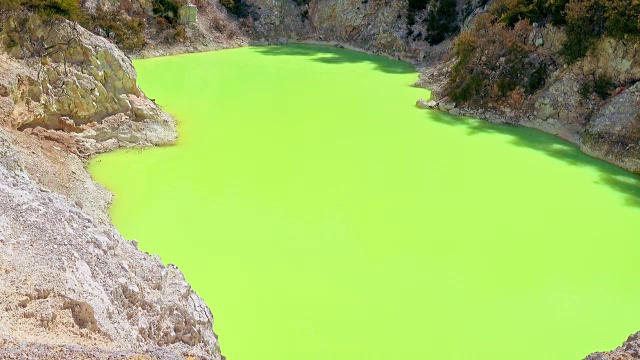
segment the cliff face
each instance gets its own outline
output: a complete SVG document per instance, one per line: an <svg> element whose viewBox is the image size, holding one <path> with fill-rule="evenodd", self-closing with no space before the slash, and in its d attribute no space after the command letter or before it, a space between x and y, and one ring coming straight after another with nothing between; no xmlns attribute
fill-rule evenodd
<svg viewBox="0 0 640 360"><path fill-rule="evenodd" d="M211 311L186 282L178 269L138 250L135 242L126 241L110 223L107 210L113 195L92 180L80 158L121 147L171 144L176 138L175 121L146 97L136 84L136 74L129 59L111 43L63 19L44 20L32 14L18 13L3 19L0 36L0 301L3 311L0 315L0 358L15 356L28 359L130 357L141 354L160 359L178 359L182 358L221 359Z"/></svg>
<svg viewBox="0 0 640 360"><path fill-rule="evenodd" d="M563 28L548 25L532 27L527 31L521 44L528 54L525 60L545 70L538 89L526 89L526 84L519 85L501 97L492 97L490 89L483 98L456 104L449 97L456 89L452 68L460 63L460 58L452 55L448 62L441 62L423 71L416 85L432 90L432 103L422 102L421 107L443 108L446 103L446 112L471 116L495 122L509 123L536 128L559 136L580 146L585 153L612 163L633 172L640 173L640 99L638 91L640 76L640 40L632 37L623 40L601 37L587 54L574 63L567 63L561 54L562 45L566 38ZM501 77L500 68L505 66L507 56L507 46L481 40L480 51L471 55L473 71L481 79L496 79ZM492 35L483 34L485 24L470 29L469 35L482 39ZM503 30L504 37L512 36L516 30ZM597 89L606 85L607 89ZM495 84L493 89L501 84Z"/></svg>
<svg viewBox="0 0 640 360"><path fill-rule="evenodd" d="M0 54L3 60L0 64L0 105L0 124L13 129L27 130L45 137L58 137L73 152L83 155L110 150L120 147L162 145L172 143L177 137L175 130L175 121L148 99L136 85L136 75L129 59L111 43L90 33L76 24L60 19L43 20L36 16L22 14L5 20L0 31L0 48L7 49L7 54Z"/></svg>
<svg viewBox="0 0 640 360"><path fill-rule="evenodd" d="M244 46L250 41L245 34L240 23L216 0L169 0L164 3L174 4L176 11L162 12L156 11L152 0L124 0L120 1L104 0L82 0L83 10L89 20L81 23L97 35L105 37L116 43L131 38L139 37L139 41L133 46L118 44L129 55L136 58L142 58L183 53L209 51ZM141 26L132 27L131 19L141 21Z"/></svg>
<svg viewBox="0 0 640 360"><path fill-rule="evenodd" d="M59 174L74 173L78 180L67 186L82 186L83 182L91 182L79 159L52 143L42 142L34 148L22 138L25 134L10 134L0 130L0 252L0 303L4 311L0 317L0 333L12 340L26 341L38 344L72 345L89 355L105 350L132 354L153 353L157 358L178 359L189 353L207 359L220 359L220 352L217 339L212 329L213 317L204 302L191 289L178 269L138 250L135 243L123 239L111 224L89 216L91 205L53 191L47 186L46 176L36 179L24 163L25 158L56 169ZM110 194L104 191L91 194L96 198ZM10 351L1 347L0 358ZM21 152L21 146L32 149L27 153ZM51 153L55 160L43 156L45 152Z"/></svg>
<svg viewBox="0 0 640 360"><path fill-rule="evenodd" d="M428 29L426 21L430 9L426 7L419 11L410 11L408 0L397 1L375 0L311 0L307 1L277 0L246 0L253 15L247 28L248 35L259 44L268 44L276 42L312 42L316 41L351 46L365 51L415 63L436 61L445 56L451 44L448 40L432 47L425 39ZM463 28L466 18L480 6L481 1L475 0L471 1L459 0L454 2L458 14L453 21Z"/></svg>
<svg viewBox="0 0 640 360"><path fill-rule="evenodd" d="M258 13L258 19L249 30L251 37L263 43L301 41L319 41L350 45L374 53L387 55L412 61L423 60L428 46L426 42L413 42L406 37L406 1L356 0L313 0L306 4L298 6L294 1L276 2L272 0L250 0L246 2Z"/></svg>

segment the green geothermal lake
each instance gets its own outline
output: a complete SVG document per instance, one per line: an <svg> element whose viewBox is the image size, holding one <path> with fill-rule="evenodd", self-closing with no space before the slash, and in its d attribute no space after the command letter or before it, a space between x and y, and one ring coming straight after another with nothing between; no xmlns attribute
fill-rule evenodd
<svg viewBox="0 0 640 360"><path fill-rule="evenodd" d="M142 250L160 255L165 263L175 263L212 309L223 352L230 360L549 359L581 359L592 351L612 349L640 328L640 182L637 176L581 154L574 146L537 131L487 123L415 108L416 99L429 96L426 90L409 87L418 77L410 65L330 47L293 45L277 47L258 47L136 61L141 88L181 122L178 146L118 152L97 157L89 167L95 178L117 194L110 214L124 237L138 239Z"/></svg>

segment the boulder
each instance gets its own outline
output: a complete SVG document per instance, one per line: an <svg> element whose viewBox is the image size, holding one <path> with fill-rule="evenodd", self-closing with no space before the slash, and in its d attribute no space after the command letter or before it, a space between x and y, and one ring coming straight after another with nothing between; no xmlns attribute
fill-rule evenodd
<svg viewBox="0 0 640 360"><path fill-rule="evenodd" d="M448 112L456 107L456 103L452 101L447 98L444 99L438 102L438 109L442 111Z"/></svg>
<svg viewBox="0 0 640 360"><path fill-rule="evenodd" d="M635 172L640 172L640 81L622 91L607 102L589 121L582 134L583 138L582 151L589 154L606 160Z"/></svg>
<svg viewBox="0 0 640 360"><path fill-rule="evenodd" d="M437 102L433 100L427 101L421 98L416 102L416 106L419 108L424 109L432 109L437 108L438 104Z"/></svg>
<svg viewBox="0 0 640 360"><path fill-rule="evenodd" d="M0 28L0 49L8 49L9 54L0 53L0 122L9 127L21 130L38 128L79 133L85 131L79 127L90 126L97 134L92 141L82 141L83 155L110 150L118 147L160 145L172 143L176 140L175 120L146 97L136 84L136 73L129 58L110 42L89 32L75 23L62 19L43 20L38 16L17 15L6 19ZM113 131L113 124L100 125L106 120L115 116L129 122L141 122L137 126L128 125L126 137L119 131ZM188 6L186 13L189 20L195 16ZM114 139L105 147L99 143ZM13 40L14 46L6 47Z"/></svg>

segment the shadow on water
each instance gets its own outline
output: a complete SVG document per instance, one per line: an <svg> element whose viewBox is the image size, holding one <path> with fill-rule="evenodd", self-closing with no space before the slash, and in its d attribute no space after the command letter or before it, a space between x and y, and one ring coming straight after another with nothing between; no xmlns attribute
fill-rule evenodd
<svg viewBox="0 0 640 360"><path fill-rule="evenodd" d="M510 136L512 145L534 149L554 158L561 160L571 166L587 166L597 171L600 176L598 183L604 184L621 193L625 196L625 205L640 208L640 175L635 174L598 159L593 158L581 152L577 146L551 135L538 130L512 125L490 123L485 121L455 116L444 113L439 113L435 116L431 116L430 119L437 122L453 126L463 127L467 129L467 134L471 136L481 134L497 133Z"/></svg>
<svg viewBox="0 0 640 360"><path fill-rule="evenodd" d="M491 123L484 121L455 116L439 112L437 116L432 116L431 119L448 125L466 127L468 135L495 133L511 136L513 145L538 150L546 155L560 160L572 166L587 166L597 171L600 175L599 183L604 184L621 193L625 196L626 205L640 208L640 176L629 172L601 160L590 157L582 153L578 147L554 136L538 130L517 126ZM261 54L275 56L297 56L310 57L312 61L328 64L351 64L367 62L375 65L375 69L386 73L399 74L415 73L413 66L408 63L325 45L289 44L287 45L262 47L257 49Z"/></svg>
<svg viewBox="0 0 640 360"><path fill-rule="evenodd" d="M312 57L312 61L328 64L351 64L367 62L375 65L376 69L386 73L401 74L416 73L414 67L410 64L381 57L325 45L290 44L286 45L261 47L257 50L262 54L276 56L297 56Z"/></svg>

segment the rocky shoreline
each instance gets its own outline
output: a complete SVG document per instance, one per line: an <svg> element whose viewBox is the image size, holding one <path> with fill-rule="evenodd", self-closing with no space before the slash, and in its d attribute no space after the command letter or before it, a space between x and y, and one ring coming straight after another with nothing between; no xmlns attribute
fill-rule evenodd
<svg viewBox="0 0 640 360"><path fill-rule="evenodd" d="M113 195L93 180L86 170L84 161L93 155L125 147L171 145L177 138L176 121L143 94L136 84L136 75L130 60L113 44L64 19L43 19L25 12L3 19L0 34L0 47L9 51L0 54L0 283L2 311L0 318L0 359L102 358L197 359L221 359L219 343L213 329L213 316L204 301L195 293L175 266L163 264L158 256L140 252L135 242L125 240L111 224L108 211Z"/></svg>
<svg viewBox="0 0 640 360"><path fill-rule="evenodd" d="M180 270L138 250L135 243L123 239L109 221L108 208L114 195L91 179L83 162L93 155L121 148L170 145L177 139L176 122L138 88L131 59L244 46L295 42L336 46L410 62L421 68L421 76L416 85L431 90L434 98L417 102L418 106L481 119L536 128L579 145L584 152L634 172L640 172L640 127L636 116L640 111L640 62L638 42L602 40L596 53L571 66L556 68L543 88L514 106L509 104L462 105L449 100L445 91L455 58L450 57L451 39L432 47L414 35L427 30L419 20L407 30L406 2L344 0L289 2L279 7L266 0L246 0L255 13L245 20L221 15L218 1L204 2L200 19L186 27L186 40L167 45L146 34L150 44L143 50L129 51L127 56L111 42L63 19L45 20L22 11L0 18L0 207L0 302L4 310L0 319L0 359L113 359L222 359L210 310L185 281ZM600 70L629 84L606 101L580 95L580 84ZM532 31L531 44L546 53L556 53L563 33L551 27ZM588 360L629 359L640 358L638 334L634 334L616 351L589 355ZM471 29L474 19L489 7L473 0L473 9L461 21L461 29ZM112 4L101 0L90 0L84 5L90 8ZM149 1L139 0L142 8L150 8ZM461 10L466 2L458 1Z"/></svg>
<svg viewBox="0 0 640 360"><path fill-rule="evenodd" d="M640 45L640 41L619 41L605 38L600 41L595 51L573 65L564 67L551 74L545 86L535 94L524 96L518 100L517 104L503 103L477 104L456 104L447 95L448 82L454 61L442 62L429 67L421 72L420 80L414 85L431 90L431 99L418 99L416 106L426 109L435 109L452 114L476 118L495 123L504 123L534 128L559 137L578 146L583 153L608 162L634 173L640 173L640 80L640 63L636 55ZM584 83L590 80L596 72L607 74L619 82L629 84L615 90L610 98L603 100L594 96L586 97L581 92ZM558 37L558 30L541 31L540 38L544 42L548 37ZM549 48L540 50L558 54L558 41L551 38Z"/></svg>

